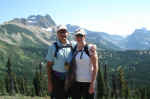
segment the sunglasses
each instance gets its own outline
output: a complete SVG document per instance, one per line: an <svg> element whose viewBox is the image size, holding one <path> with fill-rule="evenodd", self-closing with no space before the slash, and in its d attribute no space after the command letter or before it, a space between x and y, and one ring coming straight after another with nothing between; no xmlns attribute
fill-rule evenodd
<svg viewBox="0 0 150 99"><path fill-rule="evenodd" d="M61 34L63 34L68 32L65 30L61 30L57 32Z"/></svg>
<svg viewBox="0 0 150 99"><path fill-rule="evenodd" d="M85 36L81 34L77 34L76 37L83 37Z"/></svg>

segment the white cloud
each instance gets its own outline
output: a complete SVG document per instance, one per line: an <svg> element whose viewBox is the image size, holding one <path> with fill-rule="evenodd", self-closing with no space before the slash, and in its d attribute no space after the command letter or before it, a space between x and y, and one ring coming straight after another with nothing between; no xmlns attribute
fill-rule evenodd
<svg viewBox="0 0 150 99"><path fill-rule="evenodd" d="M93 19L90 23L90 19L89 21L84 21L86 22L80 21L80 23L78 25L82 27L93 31L106 32L110 34L115 34L120 35L125 37L126 36L134 32L136 30L134 29L139 29L144 27L148 29L150 29L150 22L148 21L148 17L144 17L144 20L142 16L140 17L139 15L138 17L134 16L128 16L130 17L118 18L117 18L113 20L112 19L105 21L107 20L100 21L102 20L98 20L94 22L94 21Z"/></svg>

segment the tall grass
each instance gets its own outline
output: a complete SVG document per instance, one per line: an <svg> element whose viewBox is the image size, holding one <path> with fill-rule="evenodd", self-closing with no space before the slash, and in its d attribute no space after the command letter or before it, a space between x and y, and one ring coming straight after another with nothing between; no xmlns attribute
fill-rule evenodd
<svg viewBox="0 0 150 99"><path fill-rule="evenodd" d="M50 99L50 97L49 96L41 97L37 97L25 96L0 96L0 99Z"/></svg>

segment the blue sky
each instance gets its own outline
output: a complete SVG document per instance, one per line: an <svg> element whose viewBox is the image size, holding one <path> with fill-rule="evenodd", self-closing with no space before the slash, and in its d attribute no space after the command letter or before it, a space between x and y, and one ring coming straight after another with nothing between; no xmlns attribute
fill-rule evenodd
<svg viewBox="0 0 150 99"><path fill-rule="evenodd" d="M0 3L0 23L2 23L5 21L7 21L17 17L19 18L23 17L27 17L32 14L36 14L35 15L39 14L43 15L48 14L53 18L57 25L58 24L69 24L78 25L84 28L86 28L95 31L106 32L110 34L116 34L124 36L131 34L135 29L145 27L150 30L150 12L149 14L150 8L150 0L1 0Z"/></svg>

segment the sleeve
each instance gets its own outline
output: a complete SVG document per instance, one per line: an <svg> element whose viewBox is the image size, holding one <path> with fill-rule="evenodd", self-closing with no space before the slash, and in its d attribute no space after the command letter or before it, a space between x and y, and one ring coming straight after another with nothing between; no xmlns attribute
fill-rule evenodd
<svg viewBox="0 0 150 99"><path fill-rule="evenodd" d="M94 44L89 44L89 48L88 49L91 56L93 56L97 55L96 49L96 45Z"/></svg>
<svg viewBox="0 0 150 99"><path fill-rule="evenodd" d="M53 45L51 46L49 46L47 55L45 59L48 61L53 62L54 61L54 57L55 49Z"/></svg>
<svg viewBox="0 0 150 99"><path fill-rule="evenodd" d="M72 47L74 48L76 46L77 42L73 41L71 41Z"/></svg>
<svg viewBox="0 0 150 99"><path fill-rule="evenodd" d="M71 52L68 57L67 59L67 63L70 63L72 59L72 52Z"/></svg>
<svg viewBox="0 0 150 99"><path fill-rule="evenodd" d="M73 52L72 50L67 59L67 61L69 64L72 60ZM75 41L71 41L72 47L74 49L77 43Z"/></svg>

